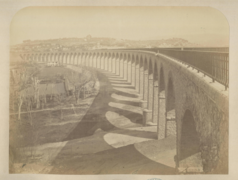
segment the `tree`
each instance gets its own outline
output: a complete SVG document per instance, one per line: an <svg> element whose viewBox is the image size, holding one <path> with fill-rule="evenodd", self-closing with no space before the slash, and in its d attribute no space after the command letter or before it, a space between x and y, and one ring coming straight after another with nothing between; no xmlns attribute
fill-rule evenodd
<svg viewBox="0 0 238 180"><path fill-rule="evenodd" d="M39 78L37 76L33 76L32 78L32 82L34 93L34 99L36 103L36 108L38 109L40 105L39 94L39 89L38 84L42 81L37 79Z"/></svg>
<svg viewBox="0 0 238 180"><path fill-rule="evenodd" d="M74 95L76 102L76 104L78 104L80 92L80 85L79 74L77 72L71 71L71 76L70 76L66 79L69 79L71 84L73 85L72 94Z"/></svg>
<svg viewBox="0 0 238 180"><path fill-rule="evenodd" d="M24 97L23 93L20 92L18 95L17 101L18 103L18 120L22 121L21 120L21 110L24 99Z"/></svg>
<svg viewBox="0 0 238 180"><path fill-rule="evenodd" d="M78 104L80 93L80 89L77 87L75 87L75 90L74 95L76 100L76 104Z"/></svg>
<svg viewBox="0 0 238 180"><path fill-rule="evenodd" d="M55 85L53 84L51 84L51 90L50 99L52 102L53 98L53 90Z"/></svg>
<svg viewBox="0 0 238 180"><path fill-rule="evenodd" d="M97 79L97 77L95 73L91 71L91 80L94 82L93 87L94 89Z"/></svg>
<svg viewBox="0 0 238 180"><path fill-rule="evenodd" d="M46 98L47 94L46 93L48 86L48 84L46 84L46 87L43 94L45 106L47 103L47 99Z"/></svg>
<svg viewBox="0 0 238 180"><path fill-rule="evenodd" d="M32 104L31 97L27 97L26 100L27 112L29 113L28 117L29 116L31 120L31 125L33 125L31 112L32 108Z"/></svg>
<svg viewBox="0 0 238 180"><path fill-rule="evenodd" d="M63 108L62 104L63 98L63 93L60 93L56 95L56 99L58 102L60 106L60 118L62 121L63 117L63 112L62 108Z"/></svg>
<svg viewBox="0 0 238 180"><path fill-rule="evenodd" d="M17 101L18 109L18 120L21 120L21 110L25 97L24 93L25 93L24 91L28 92L27 91L27 84L28 76L26 74L26 69L23 69L22 73L20 75L20 79L21 79L18 83L14 88L15 93L14 93L16 97Z"/></svg>

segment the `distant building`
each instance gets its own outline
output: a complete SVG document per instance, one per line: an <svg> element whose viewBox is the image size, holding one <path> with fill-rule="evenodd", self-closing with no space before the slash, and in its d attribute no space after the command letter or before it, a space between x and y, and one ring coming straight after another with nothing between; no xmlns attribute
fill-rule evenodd
<svg viewBox="0 0 238 180"><path fill-rule="evenodd" d="M89 41L93 38L92 37L91 35L87 35L86 38L87 41Z"/></svg>
<svg viewBox="0 0 238 180"><path fill-rule="evenodd" d="M30 40L24 40L23 43L30 43L32 41Z"/></svg>

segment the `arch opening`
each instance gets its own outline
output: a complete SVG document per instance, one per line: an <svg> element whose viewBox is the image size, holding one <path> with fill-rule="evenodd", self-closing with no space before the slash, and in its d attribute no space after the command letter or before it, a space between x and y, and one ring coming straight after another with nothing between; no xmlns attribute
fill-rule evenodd
<svg viewBox="0 0 238 180"><path fill-rule="evenodd" d="M109 58L108 59L108 71L110 71L111 73L112 67L112 62L113 54L110 54Z"/></svg>
<svg viewBox="0 0 238 180"><path fill-rule="evenodd" d="M155 62L154 70L153 85L154 90L152 91L154 91L153 104L153 109L152 122L156 124L159 122L157 122L158 120L158 115L159 109L158 111L159 105L159 85L158 87L159 79L157 65Z"/></svg>
<svg viewBox="0 0 238 180"><path fill-rule="evenodd" d="M153 91L154 93L153 88L154 90L153 86L153 82L154 84L153 79L153 70L152 61L150 58L149 63L148 78L148 98L147 96L148 100L148 105L147 105L149 110L152 110L153 104ZM152 115L150 119L152 122Z"/></svg>
<svg viewBox="0 0 238 180"><path fill-rule="evenodd" d="M180 149L179 153L180 151L179 159L180 161L185 159L200 152L200 143L198 134L196 130L196 127L193 115L191 111L190 110L186 110L184 116L182 120L181 136Z"/></svg>
<svg viewBox="0 0 238 180"><path fill-rule="evenodd" d="M123 76L124 80L127 80L128 78L128 73L127 70L128 66L127 62L128 64L127 54L124 54L123 65L124 71L123 72Z"/></svg>
<svg viewBox="0 0 238 180"><path fill-rule="evenodd" d="M135 88L137 92L139 92L140 78L140 62L138 56L136 56L136 62L135 60L136 65L135 63L136 72L135 83Z"/></svg>
<svg viewBox="0 0 238 180"><path fill-rule="evenodd" d="M121 54L120 57L120 75L119 73L120 77L123 77L123 68L124 70L123 66L124 68L123 61L123 54Z"/></svg>
<svg viewBox="0 0 238 180"><path fill-rule="evenodd" d="M166 130L166 109L165 102L166 104L165 93L165 84L163 68L161 65L160 72L159 89L159 115L157 127L159 128L157 129L158 135L158 139L164 139L166 134L164 133L166 133L165 128Z"/></svg>
<svg viewBox="0 0 238 180"><path fill-rule="evenodd" d="M99 65L100 63L99 67L100 69L104 69L104 59L103 55L105 54L102 53L98 56L100 56L99 59Z"/></svg>
<svg viewBox="0 0 238 180"><path fill-rule="evenodd" d="M166 137L171 135L176 136L176 119L175 102L175 95L173 82L171 77L170 76L168 83L166 103Z"/></svg>
<svg viewBox="0 0 238 180"><path fill-rule="evenodd" d="M119 75L120 73L120 56L117 52L116 57L116 75Z"/></svg>
<svg viewBox="0 0 238 180"><path fill-rule="evenodd" d="M140 69L139 68L140 73L139 86L139 92L142 98L143 98L143 86L144 74L143 59L141 56L140 60L139 64L140 62L140 67L139 65Z"/></svg>
<svg viewBox="0 0 238 180"><path fill-rule="evenodd" d="M144 64L144 83L143 87L144 85L143 90L144 88L143 93L144 91L143 95L143 99L144 101L148 101L148 62L146 58L145 57ZM148 103L147 105L146 109L148 107Z"/></svg>
<svg viewBox="0 0 238 180"><path fill-rule="evenodd" d="M111 72L114 73L115 73L116 69L116 68L115 64L116 66L115 59L116 56L113 52L111 60Z"/></svg>
<svg viewBox="0 0 238 180"><path fill-rule="evenodd" d="M136 64L135 60L136 61L133 53L131 61L131 83L133 87L135 87L136 81Z"/></svg>
<svg viewBox="0 0 238 180"><path fill-rule="evenodd" d="M104 70L108 70L108 53L105 53L104 58L104 62L105 62L104 66Z"/></svg>
<svg viewBox="0 0 238 180"><path fill-rule="evenodd" d="M132 63L131 56L129 53L127 59L127 65L126 63L127 67L127 82L131 83L132 81L132 74L131 76L132 70Z"/></svg>

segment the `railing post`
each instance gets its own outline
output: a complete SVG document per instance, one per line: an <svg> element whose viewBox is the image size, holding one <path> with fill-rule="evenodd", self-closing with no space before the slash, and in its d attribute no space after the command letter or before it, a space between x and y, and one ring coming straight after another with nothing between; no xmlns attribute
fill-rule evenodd
<svg viewBox="0 0 238 180"><path fill-rule="evenodd" d="M216 81L224 85L226 89L230 86L228 84L229 72L229 68L228 70L229 65L228 60L229 62L229 53L225 52L207 52L209 51L204 52L202 51L206 51L203 49L199 51L189 50L183 50L183 48L180 49L182 50L168 50L164 49L159 52L174 59L179 61L183 64L185 64L188 68L192 66L192 69L196 69L198 73L201 72L203 73L204 77L208 76L212 79L212 83Z"/></svg>

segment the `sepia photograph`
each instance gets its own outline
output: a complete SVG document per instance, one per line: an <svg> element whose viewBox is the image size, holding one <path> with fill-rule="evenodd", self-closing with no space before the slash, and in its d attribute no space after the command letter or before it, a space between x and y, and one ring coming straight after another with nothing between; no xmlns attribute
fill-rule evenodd
<svg viewBox="0 0 238 180"><path fill-rule="evenodd" d="M14 16L10 24L9 89L9 174L43 174L66 175L102 175L119 174L142 175L181 175L220 174L227 175L229 171L229 52L230 35L229 24L226 18L219 10L210 7L154 6L148 7L142 6L32 6L19 10Z"/></svg>

